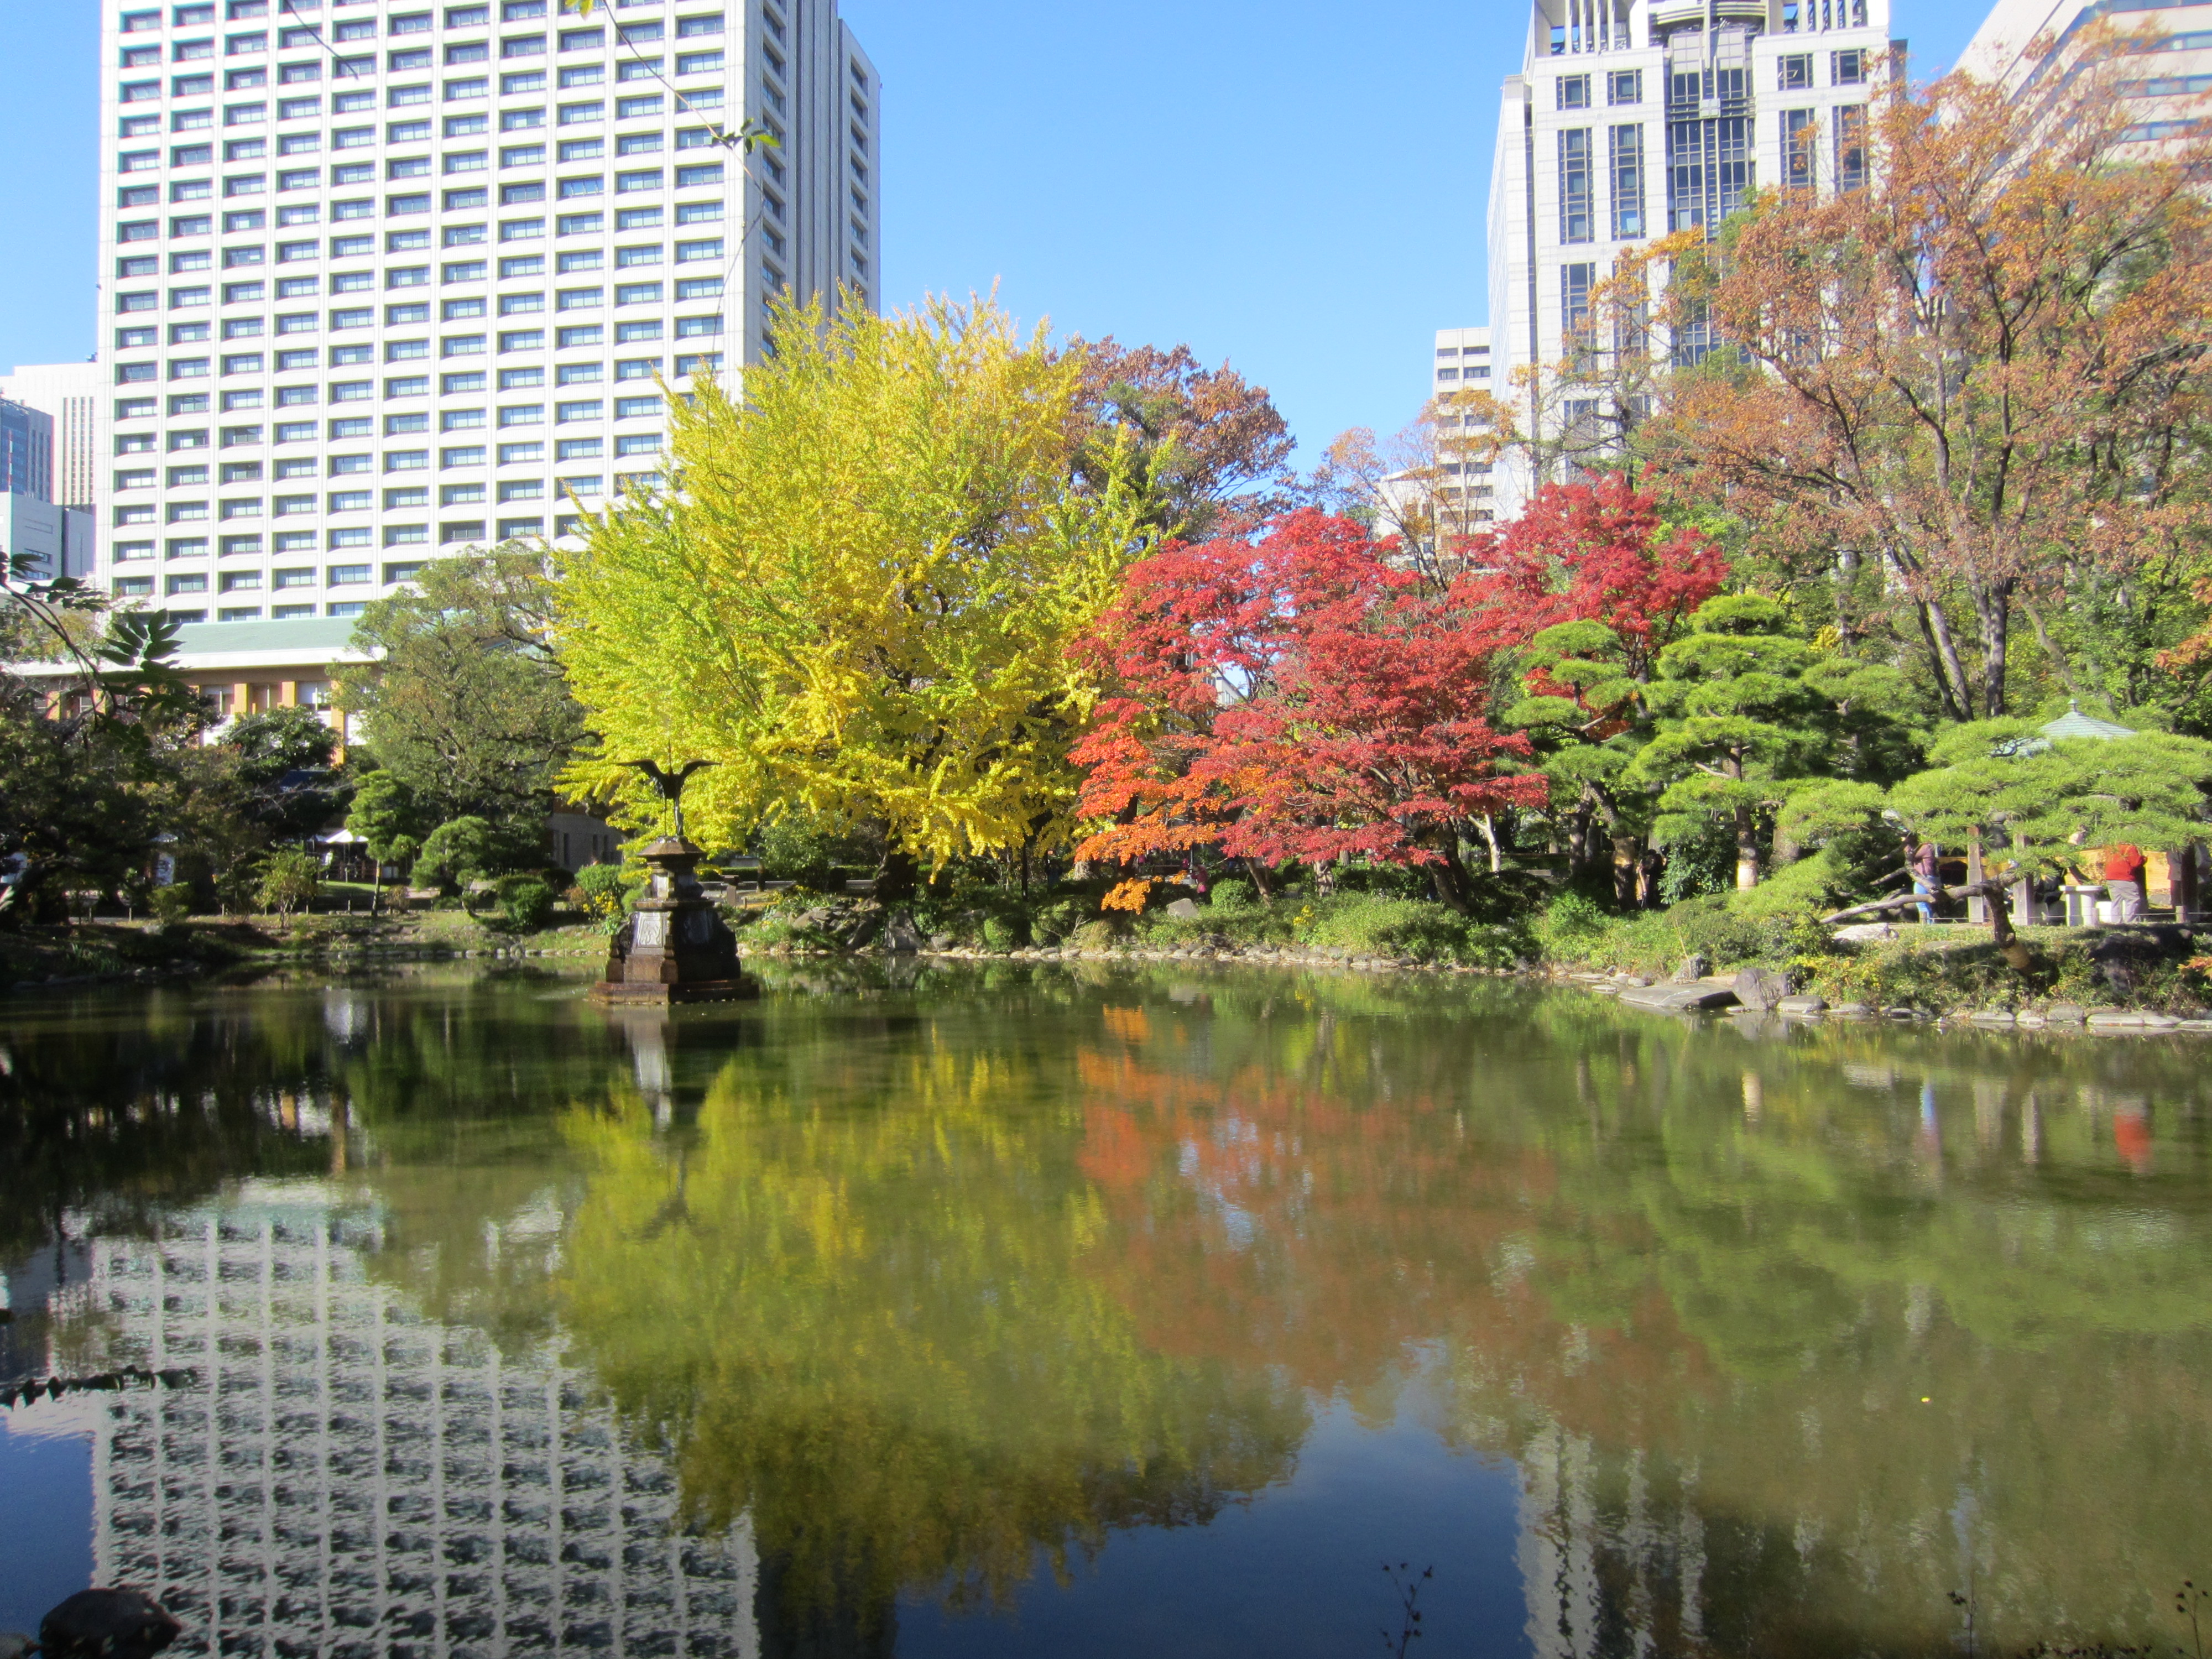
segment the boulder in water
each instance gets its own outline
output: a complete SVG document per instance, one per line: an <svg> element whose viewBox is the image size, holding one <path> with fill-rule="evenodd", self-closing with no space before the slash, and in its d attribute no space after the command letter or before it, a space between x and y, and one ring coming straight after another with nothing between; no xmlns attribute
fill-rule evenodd
<svg viewBox="0 0 2212 1659"><path fill-rule="evenodd" d="M135 1589L94 1588L73 1595L44 1615L40 1630L40 1646L48 1659L149 1659L169 1646L182 1629L179 1622L151 1598Z"/></svg>

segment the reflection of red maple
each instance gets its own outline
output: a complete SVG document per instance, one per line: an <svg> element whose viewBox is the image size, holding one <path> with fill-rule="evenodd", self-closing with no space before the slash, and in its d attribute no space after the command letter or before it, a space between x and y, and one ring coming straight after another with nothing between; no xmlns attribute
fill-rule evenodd
<svg viewBox="0 0 2212 1659"><path fill-rule="evenodd" d="M1589 1328L1554 1310L1525 1272L1532 1233L1559 1231L1557 1168L1542 1149L1468 1141L1434 1100L1400 1094L1384 1109L1358 1109L1328 1077L1303 1082L1255 1066L1219 1079L1159 1070L1133 1047L1077 1054L1086 1103L1080 1164L1118 1224L1092 1261L1159 1351L1243 1367L1275 1368L1306 1389L1358 1395L1402 1370L1410 1345L1443 1342L1467 1385L1540 1405L1559 1422L1620 1443L1655 1444L1677 1413L1707 1391L1712 1369L1656 1284L1637 1292L1628 1319ZM1577 1230L1634 1224L1580 1219Z"/></svg>
<svg viewBox="0 0 2212 1659"><path fill-rule="evenodd" d="M1116 684L1074 756L1089 770L1079 811L1111 823L1084 843L1083 857L1125 863L1206 846L1272 866L1351 856L1431 868L1442 898L1464 908L1466 890L1457 851L1461 825L1510 803L1541 801L1542 781L1504 769L1528 751L1525 739L1493 731L1486 716L1493 660L1526 635L1515 612L1425 589L1413 574L1393 568L1358 525L1308 510L1281 520L1256 544L1233 538L1168 548L1133 568L1097 645Z"/></svg>

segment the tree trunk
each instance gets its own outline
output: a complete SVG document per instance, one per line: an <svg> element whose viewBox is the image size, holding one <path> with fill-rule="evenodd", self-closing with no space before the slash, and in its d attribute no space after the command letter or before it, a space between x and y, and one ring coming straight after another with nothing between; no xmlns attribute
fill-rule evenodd
<svg viewBox="0 0 2212 1659"><path fill-rule="evenodd" d="M2028 616L2039 645L2053 665L2071 696L2078 700L2086 695L2075 677L2071 664L2052 638L2037 605L2030 599L2023 598L2023 608Z"/></svg>
<svg viewBox="0 0 2212 1659"><path fill-rule="evenodd" d="M886 905L909 902L918 890L920 884L920 866L912 855L894 844L886 848L876 878L875 896L879 902Z"/></svg>
<svg viewBox="0 0 2212 1659"><path fill-rule="evenodd" d="M1734 813L1737 854L1736 887L1739 891L1750 890L1758 885L1760 873L1755 817L1750 807L1737 807Z"/></svg>
<svg viewBox="0 0 2212 1659"><path fill-rule="evenodd" d="M1256 859L1246 858L1243 862L1247 873L1254 884L1255 889L1263 905L1272 907L1273 895L1267 882L1265 868Z"/></svg>
<svg viewBox="0 0 2212 1659"><path fill-rule="evenodd" d="M1613 854L1613 878L1615 904L1622 910L1634 909L1638 905L1643 854L1642 837L1616 828L1610 838Z"/></svg>
<svg viewBox="0 0 2212 1659"><path fill-rule="evenodd" d="M1860 567L1860 555L1855 550L1841 549L1837 553L1835 624L1839 653L1849 657L1856 641L1858 630L1850 610L1850 603Z"/></svg>
<svg viewBox="0 0 2212 1659"><path fill-rule="evenodd" d="M1502 873L1502 855L1492 813L1485 812L1479 820L1481 832L1487 847L1490 872L1494 875Z"/></svg>
<svg viewBox="0 0 2212 1659"><path fill-rule="evenodd" d="M1961 721L1972 718L1966 677L1947 620L1939 605L1915 599L1917 614L1947 718Z"/></svg>
<svg viewBox="0 0 2212 1659"><path fill-rule="evenodd" d="M2009 631L2009 604L2015 583L2007 577L1991 583L1974 582L1968 586L1980 629L1983 653L1982 716L1997 718L2007 711L2006 684Z"/></svg>
<svg viewBox="0 0 2212 1659"><path fill-rule="evenodd" d="M1464 915L1471 909L1466 870L1456 854L1455 836L1449 836L1439 851L1439 860L1426 866L1437 900L1456 913Z"/></svg>

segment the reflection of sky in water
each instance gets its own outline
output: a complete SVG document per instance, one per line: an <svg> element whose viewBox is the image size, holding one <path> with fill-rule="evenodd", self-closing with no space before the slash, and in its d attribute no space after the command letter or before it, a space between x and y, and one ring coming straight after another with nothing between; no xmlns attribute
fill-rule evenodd
<svg viewBox="0 0 2212 1659"><path fill-rule="evenodd" d="M1056 1593L1042 1571L1011 1620L947 1613L933 1600L910 1596L900 1607L898 1652L907 1659L993 1659L1024 1654L1111 1659L1128 1655L1332 1659L1375 1651L1381 1626L1397 1630L1397 1599L1380 1567L1384 1558L1437 1570L1419 1595L1426 1638L1410 1650L1485 1659L1522 1659L1531 1652L1518 1559L1518 1480L1511 1463L1454 1452L1408 1410L1382 1426L1364 1425L1349 1403L1321 1401L1292 1478L1222 1512L1203 1528L1145 1529L1113 1534L1093 1563L1075 1565L1070 1586Z"/></svg>
<svg viewBox="0 0 2212 1659"><path fill-rule="evenodd" d="M92 1572L93 1503L90 1439L79 1433L37 1434L26 1426L34 1411L0 1411L0 1630L35 1634L40 1616L61 1600L88 1584Z"/></svg>

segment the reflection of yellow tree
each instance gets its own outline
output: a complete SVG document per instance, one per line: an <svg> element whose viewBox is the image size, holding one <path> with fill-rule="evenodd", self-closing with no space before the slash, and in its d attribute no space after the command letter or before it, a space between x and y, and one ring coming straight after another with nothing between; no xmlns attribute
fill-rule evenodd
<svg viewBox="0 0 2212 1659"><path fill-rule="evenodd" d="M1035 1071L985 1043L962 1052L921 1042L878 1070L800 1048L801 1076L744 1056L725 1070L682 1143L656 1138L641 1109L574 1114L569 1129L590 1170L588 1194L566 1243L559 1290L573 1337L631 1422L676 1458L689 1510L709 1525L750 1512L757 1539L795 1597L881 1606L899 1587L947 1583L957 1599L1000 1598L1032 1570L1035 1553L1095 1547L1114 1525L1194 1522L1282 1473L1306 1422L1300 1397L1267 1374L1156 1352L1105 1285L1080 1269L1105 1220L1074 1165L1079 1122L1066 1108L1037 1106Z"/></svg>

